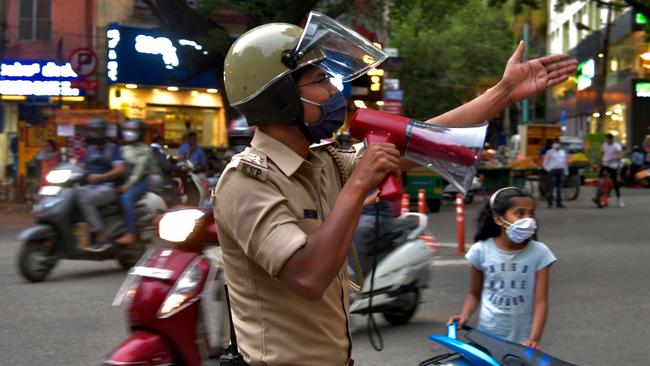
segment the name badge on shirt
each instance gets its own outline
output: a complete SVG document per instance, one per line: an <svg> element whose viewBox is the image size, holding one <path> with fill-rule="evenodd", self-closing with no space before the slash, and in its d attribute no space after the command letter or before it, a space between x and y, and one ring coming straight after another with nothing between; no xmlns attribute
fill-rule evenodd
<svg viewBox="0 0 650 366"><path fill-rule="evenodd" d="M318 212L315 210L308 209L304 209L303 212L304 219L318 219Z"/></svg>

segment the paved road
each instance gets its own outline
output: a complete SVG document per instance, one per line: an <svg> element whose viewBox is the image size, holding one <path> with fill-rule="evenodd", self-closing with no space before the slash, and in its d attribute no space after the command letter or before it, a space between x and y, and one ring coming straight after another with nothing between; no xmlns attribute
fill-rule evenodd
<svg viewBox="0 0 650 366"><path fill-rule="evenodd" d="M650 190L624 190L626 206L597 210L589 200L592 190L586 188L577 202L567 202L568 209L546 209L544 204L539 204L540 240L547 243L559 259L551 270L550 314L542 345L546 351L579 365L643 364L648 349L650 310L650 292L646 281L650 276L650 226L647 219L650 205ZM110 307L110 303L125 274L115 262L61 262L44 284L27 284L16 274L15 261L18 245L15 239L18 229L28 223L28 218L17 213L8 216L0 213L0 332L0 352L2 365L96 365L126 334L125 319L121 309ZM425 291L420 311L409 325L393 328L378 318L385 345L383 352L372 351L366 336L364 319L355 318L353 357L362 365L411 365L442 351L425 338L432 332L442 332L446 318L460 309L468 287L468 266L453 256L454 248L442 248L439 262L447 265L434 266L434 277L429 290ZM439 213L430 216L431 226L441 242L455 242L454 208L446 205ZM472 223L482 202L478 201L467 208L468 238L473 234Z"/></svg>

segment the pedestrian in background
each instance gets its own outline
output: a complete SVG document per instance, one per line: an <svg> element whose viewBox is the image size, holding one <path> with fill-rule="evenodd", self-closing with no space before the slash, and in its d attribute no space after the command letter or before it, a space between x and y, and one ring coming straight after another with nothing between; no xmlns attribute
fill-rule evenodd
<svg viewBox="0 0 650 366"><path fill-rule="evenodd" d="M534 217L535 201L531 195L516 187L506 187L495 192L480 214L478 220L478 228L475 238L476 242L465 255L471 265L471 276L470 291L464 303L461 313L450 318L448 323L457 322L459 328L470 318L480 303L479 329L508 340L538 349L546 321L548 309L548 292L550 267L557 259L546 245L534 240L538 226Z"/></svg>
<svg viewBox="0 0 650 366"><path fill-rule="evenodd" d="M601 178L606 172L612 180L617 198L618 204L621 207L625 206L622 200L620 192L619 184L618 171L621 166L621 160L623 156L623 150L620 144L614 142L614 137L610 132L606 135L606 139L601 149L601 160L602 162L600 174Z"/></svg>
<svg viewBox="0 0 650 366"><path fill-rule="evenodd" d="M48 139L44 145L42 150L36 155L35 159L40 161L40 187L47 185L46 177L49 172L60 162L60 156L57 150L57 146L55 140Z"/></svg>
<svg viewBox="0 0 650 366"><path fill-rule="evenodd" d="M561 208L565 208L562 202L562 196L563 178L569 174L566 154L564 150L561 149L559 139L554 139L551 146L552 148L545 153L543 163L544 170L547 172L548 186L546 197L548 204L548 208L552 208L553 200L553 191L555 191L556 207Z"/></svg>

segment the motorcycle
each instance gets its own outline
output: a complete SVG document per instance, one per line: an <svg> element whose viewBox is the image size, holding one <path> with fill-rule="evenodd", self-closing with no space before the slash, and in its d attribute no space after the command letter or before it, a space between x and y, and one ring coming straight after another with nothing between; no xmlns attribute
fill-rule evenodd
<svg viewBox="0 0 650 366"><path fill-rule="evenodd" d="M374 282L361 279L358 292L350 294L350 314L382 313L385 319L392 325L399 325L406 324L416 312L420 299L420 290L429 286L431 275L431 265L435 252L429 242L424 240L422 236L427 230L427 216L419 213L409 212L393 220L390 227L383 236L378 237L377 247L382 248L377 255L377 264L374 275ZM360 269L349 268L350 277L354 278ZM373 274L371 270L364 278L372 278Z"/></svg>
<svg viewBox="0 0 650 366"><path fill-rule="evenodd" d="M605 170L602 175L598 180L596 192L596 196L591 200L596 204L598 208L603 208L608 206L608 204L610 193L614 186L614 183L612 179L616 179L616 177L612 178Z"/></svg>
<svg viewBox="0 0 650 366"><path fill-rule="evenodd" d="M158 144L152 144L151 146L154 156L157 165L161 171L161 175L157 177L149 177L149 181L150 189L158 195L163 198L167 207L171 207L179 205L186 205L195 207L200 205L208 198L206 186L200 177L195 173L193 164L189 161L177 161L167 153L163 147Z"/></svg>
<svg viewBox="0 0 650 366"><path fill-rule="evenodd" d="M85 180L85 175L82 169L70 163L64 162L51 171L46 178L49 185L42 187L38 194L40 199L32 208L37 223L19 233L18 240L23 242L18 261L19 272L30 282L39 282L45 279L59 259L90 260L100 260L115 259L125 268L130 268L145 251L145 247L154 236L154 214L158 211L164 211L166 207L163 200L149 191L136 205L137 231L138 239L135 244L126 246L113 243L102 250L91 250L91 237L88 227L77 204L77 196L74 187ZM105 225L105 236L110 240L116 239L124 233L125 228L119 203L117 201L99 208L99 212Z"/></svg>
<svg viewBox="0 0 650 366"><path fill-rule="evenodd" d="M448 348L454 352L439 355L420 362L420 366L432 365L485 366L515 365L520 366L575 366L575 365L555 358L538 350L505 340L483 331L464 325L462 327L469 342L464 342L458 339L457 325L455 322L447 326L447 336L435 334L429 336L430 339Z"/></svg>
<svg viewBox="0 0 650 366"><path fill-rule="evenodd" d="M165 213L159 222L159 237L166 241L166 246L149 250L132 269L115 296L113 306L127 305L130 335L105 358L103 365L183 365L188 366L211 365L243 365L243 357L238 353L234 331L229 332L226 326L230 315L220 253L210 248L218 246L216 227L212 214L206 210L188 208ZM233 334L230 347L224 347L229 333Z"/></svg>
<svg viewBox="0 0 650 366"><path fill-rule="evenodd" d="M643 186L646 187L650 188L650 168L646 166L638 171L635 175L634 177L637 182Z"/></svg>

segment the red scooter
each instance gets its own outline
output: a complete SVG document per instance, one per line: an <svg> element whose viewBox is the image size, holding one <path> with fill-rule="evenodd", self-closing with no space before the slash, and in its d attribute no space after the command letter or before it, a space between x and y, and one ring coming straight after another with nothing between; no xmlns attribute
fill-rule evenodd
<svg viewBox="0 0 650 366"><path fill-rule="evenodd" d="M244 365L243 357L238 353L234 331L230 347L223 347L227 342L227 329L225 325L230 315L220 254L207 249L218 246L216 227L211 211L191 208L168 212L160 219L158 235L170 245L149 250L132 269L116 295L113 305L127 304L130 336L111 352L104 361L104 365L176 365L193 366L216 365ZM210 322L217 325L211 327ZM216 332L209 331L216 328Z"/></svg>

